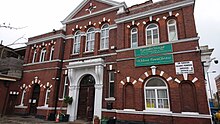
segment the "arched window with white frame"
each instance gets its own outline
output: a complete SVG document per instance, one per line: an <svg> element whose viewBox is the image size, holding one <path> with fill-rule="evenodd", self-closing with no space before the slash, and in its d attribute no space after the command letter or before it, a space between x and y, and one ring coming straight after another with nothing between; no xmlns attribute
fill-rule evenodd
<svg viewBox="0 0 220 124"><path fill-rule="evenodd" d="M46 48L42 48L40 55L40 59L39 62L44 62L45 61L46 53Z"/></svg>
<svg viewBox="0 0 220 124"><path fill-rule="evenodd" d="M23 106L24 106L24 101L26 92L25 88L22 92L21 101L20 105Z"/></svg>
<svg viewBox="0 0 220 124"><path fill-rule="evenodd" d="M136 28L132 28L131 31L131 48L137 48L138 46L138 29Z"/></svg>
<svg viewBox="0 0 220 124"><path fill-rule="evenodd" d="M37 54L37 50L35 49L34 49L32 61L32 63L34 63L36 59Z"/></svg>
<svg viewBox="0 0 220 124"><path fill-rule="evenodd" d="M50 61L53 60L54 50L54 46L52 46L50 52L50 58L49 59Z"/></svg>
<svg viewBox="0 0 220 124"><path fill-rule="evenodd" d="M50 88L47 88L46 91L45 97L45 101L44 106L48 106L50 97Z"/></svg>
<svg viewBox="0 0 220 124"><path fill-rule="evenodd" d="M90 52L94 51L94 47L95 37L95 29L93 28L89 28L87 32L86 43L85 48L86 46L85 51L86 52Z"/></svg>
<svg viewBox="0 0 220 124"><path fill-rule="evenodd" d="M159 44L159 28L157 24L153 23L151 24L149 24L146 28L146 45L157 44Z"/></svg>
<svg viewBox="0 0 220 124"><path fill-rule="evenodd" d="M178 36L177 29L176 20L175 19L171 19L167 22L168 34L169 41L174 41L178 40Z"/></svg>
<svg viewBox="0 0 220 124"><path fill-rule="evenodd" d="M147 110L151 110L155 111L159 110L160 111L170 111L169 99L168 88L167 84L166 83L162 78L156 77L152 77L145 82L144 89L145 105L145 109Z"/></svg>
<svg viewBox="0 0 220 124"><path fill-rule="evenodd" d="M104 24L101 29L101 35L100 46L100 50L107 49L109 48L109 25L108 24Z"/></svg>
<svg viewBox="0 0 220 124"><path fill-rule="evenodd" d="M80 44L81 36L80 31L77 31L74 36L73 50L73 54L79 54L80 52Z"/></svg>

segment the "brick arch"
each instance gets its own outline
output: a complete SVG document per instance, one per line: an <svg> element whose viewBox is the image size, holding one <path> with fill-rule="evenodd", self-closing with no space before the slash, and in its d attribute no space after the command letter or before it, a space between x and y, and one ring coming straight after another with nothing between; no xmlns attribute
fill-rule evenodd
<svg viewBox="0 0 220 124"><path fill-rule="evenodd" d="M137 82L138 81L131 77L127 77L125 78L119 82L123 85L125 85L125 84L130 82L130 84L131 82L134 86Z"/></svg>
<svg viewBox="0 0 220 124"><path fill-rule="evenodd" d="M148 70L141 75L138 80L138 82L143 83L145 80L146 79L151 76L158 76L162 77L169 83L171 83L173 79L170 75L169 77L169 74L168 74L164 71L157 69L154 65L153 67L152 65L151 70Z"/></svg>
<svg viewBox="0 0 220 124"><path fill-rule="evenodd" d="M43 85L41 82L41 79L40 81L38 77L35 77L34 80L33 79L29 85L27 85L27 88L31 88L34 84L39 84L41 88Z"/></svg>
<svg viewBox="0 0 220 124"><path fill-rule="evenodd" d="M189 81L193 83L197 82L199 79L198 78L188 74L183 74L182 77L178 78L180 79L176 78L175 77L174 81L180 84L182 81Z"/></svg>

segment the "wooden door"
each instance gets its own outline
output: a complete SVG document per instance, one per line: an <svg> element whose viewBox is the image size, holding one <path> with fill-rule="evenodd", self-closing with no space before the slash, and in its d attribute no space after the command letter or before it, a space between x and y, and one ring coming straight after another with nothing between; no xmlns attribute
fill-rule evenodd
<svg viewBox="0 0 220 124"><path fill-rule="evenodd" d="M78 106L77 119L89 121L92 121L93 120L94 108L94 94L95 94L94 90L95 90L94 86L95 82L94 78L90 75L88 75L84 77L80 83L79 95Z"/></svg>

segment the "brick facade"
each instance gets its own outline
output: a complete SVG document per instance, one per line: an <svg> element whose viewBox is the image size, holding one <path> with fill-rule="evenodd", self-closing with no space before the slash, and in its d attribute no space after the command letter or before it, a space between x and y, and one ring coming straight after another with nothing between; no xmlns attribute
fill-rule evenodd
<svg viewBox="0 0 220 124"><path fill-rule="evenodd" d="M201 55L200 51L196 49L199 45L193 13L195 0L172 0L157 2L158 3L147 2L127 8L125 4L112 1L96 0L83 1L66 19L61 22L65 25L65 31L60 30L30 38L27 46L24 67L24 75L22 79L23 87L21 86L21 91L26 90L24 106L16 106L16 113L34 114L37 116L44 118L48 117L49 113L57 113L62 107L62 111L70 114L70 122L79 119L76 112L83 109L78 108L78 104L81 92L80 90L83 77L91 74L95 80L94 90L95 94L94 99L94 106L86 106L95 110L92 113L92 117L97 117L100 119L104 117L112 118L115 117L120 124L127 121L164 124L195 123L207 124L212 122L207 102L203 69L201 61ZM164 46L170 44L172 52L168 53L163 53L163 55L172 55L173 62L165 64L158 63L145 66L139 66L135 65L137 57L135 51L141 49L145 50L159 46ZM167 96L168 101L166 109L161 109L149 108L146 98L148 94L146 85L152 79L158 79L164 82L166 86ZM146 40L147 38L146 28L151 24L158 25L159 43L149 45ZM175 62L184 62L192 60L194 69L194 74L176 74ZM103 24L108 24L109 28L108 45L107 49L100 50L101 46L102 28ZM69 89L68 88L69 96L73 97L73 103L67 106L63 104L63 94L66 76L68 77ZM177 40L169 42L168 21L174 19L176 23ZM94 50L90 51L86 51L89 29L94 28ZM131 29L135 27L138 31L138 48L131 48ZM75 33L80 30L80 40L79 53L75 54L73 52L74 42L76 42ZM114 73L114 96L109 97L112 88L109 83L111 79L110 72ZM37 98L37 102L33 103L33 98L35 86L40 86L40 91ZM39 62L43 48L46 49L45 61ZM45 105L46 93L47 89L50 89L49 100L48 105ZM31 113L30 106L35 104L36 109L36 113ZM52 45L54 49L53 59L49 61ZM157 54L152 54L139 57L157 57ZM34 62L32 62L35 49L37 53ZM90 117L89 113L84 117ZM159 101L155 105L159 106Z"/></svg>

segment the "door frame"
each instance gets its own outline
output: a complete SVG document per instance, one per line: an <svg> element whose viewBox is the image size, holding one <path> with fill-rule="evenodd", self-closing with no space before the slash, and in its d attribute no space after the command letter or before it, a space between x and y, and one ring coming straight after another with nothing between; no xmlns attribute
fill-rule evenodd
<svg viewBox="0 0 220 124"><path fill-rule="evenodd" d="M84 61L70 62L69 65L65 66L68 68L68 76L70 84L69 89L69 96L73 98L73 104L67 106L67 114L71 114L70 115L69 121L73 121L77 119L77 114L78 104L79 94L80 82L83 77L88 74L92 75L94 77L95 81L95 86L94 84L95 89L94 108L94 112L93 117L97 116L97 117L101 118L102 114L102 102L103 88L103 84L104 66L105 64L103 59L102 58L98 58L96 59L92 59Z"/></svg>

